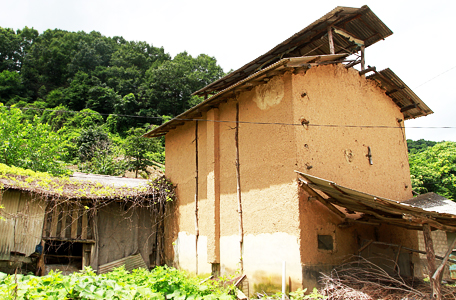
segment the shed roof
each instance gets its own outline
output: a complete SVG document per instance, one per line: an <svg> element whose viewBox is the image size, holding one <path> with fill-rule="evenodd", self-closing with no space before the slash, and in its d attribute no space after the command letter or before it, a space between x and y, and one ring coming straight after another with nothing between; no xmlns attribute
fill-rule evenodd
<svg viewBox="0 0 456 300"><path fill-rule="evenodd" d="M193 93L201 96L209 94L213 94L225 89L233 84L270 65L277 62L282 58L330 54L327 29L330 27L334 28L336 33L333 36L335 51L336 54L350 54L359 50L360 46L359 41L363 41L365 48L393 34L391 30L373 13L369 7L365 5L360 8L343 7L339 6L286 40L279 44L269 51L235 71L220 79ZM354 38L346 38L350 36Z"/></svg>
<svg viewBox="0 0 456 300"><path fill-rule="evenodd" d="M34 172L30 170L24 170L25 172L18 174L0 174L0 190L10 189L35 193L42 195L48 198L83 200L106 200L110 199L125 200L132 200L157 197L157 199L166 194L170 197L174 197L172 184L164 177L158 178L154 180L150 180L91 174L75 172L71 177L53 177L46 173Z"/></svg>
<svg viewBox="0 0 456 300"><path fill-rule="evenodd" d="M297 171L298 174L304 178L298 178L305 189L311 193L315 193L315 198L333 211L336 209L344 215L355 212L361 213L360 218L356 220L348 219L344 220L348 222L359 222L367 224L378 224L383 223L418 230L423 230L423 224L428 224L432 227L445 231L456 232L456 212L455 208L456 204L448 202L446 198L430 193L401 202L369 194L342 186L330 181ZM341 210L336 208L335 205L347 209Z"/></svg>

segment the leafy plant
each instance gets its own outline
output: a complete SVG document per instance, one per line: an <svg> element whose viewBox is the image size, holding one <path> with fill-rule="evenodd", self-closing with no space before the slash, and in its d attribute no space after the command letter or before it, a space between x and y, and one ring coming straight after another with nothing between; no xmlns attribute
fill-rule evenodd
<svg viewBox="0 0 456 300"><path fill-rule="evenodd" d="M163 300L167 299L180 300L234 300L234 296L229 294L230 290L212 281L201 285L197 277L192 277L183 271L166 267L158 267L151 271L140 269L127 272L123 266L106 274L96 275L90 268L64 277L60 272L51 272L45 277L0 274L0 299L105 299L144 299Z"/></svg>

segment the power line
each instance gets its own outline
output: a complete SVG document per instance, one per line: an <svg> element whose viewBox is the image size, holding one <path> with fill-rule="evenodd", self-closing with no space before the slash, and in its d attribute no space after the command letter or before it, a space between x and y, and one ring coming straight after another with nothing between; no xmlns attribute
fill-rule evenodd
<svg viewBox="0 0 456 300"><path fill-rule="evenodd" d="M456 68L456 66L453 66L453 67L435 76L428 80L416 87L414 88L418 88L433 80L450 71Z"/></svg>
<svg viewBox="0 0 456 300"><path fill-rule="evenodd" d="M207 122L241 124L264 125L294 126L324 127L329 128L374 128L397 129L456 129L456 126L400 126L378 125L354 125L348 124L344 125L338 124L315 124L309 123L305 124L299 123L268 122L237 121L227 120L194 119L193 118L174 118L171 120L184 121L192 121ZM36 108L24 107L2 106L8 108L17 108L23 110L49 111L53 112L66 113L74 113L89 114L107 116L129 117L134 118L152 119L163 120L163 117L151 116L138 116L134 115L112 114L106 114L95 112L85 112L69 110L62 110L44 109Z"/></svg>

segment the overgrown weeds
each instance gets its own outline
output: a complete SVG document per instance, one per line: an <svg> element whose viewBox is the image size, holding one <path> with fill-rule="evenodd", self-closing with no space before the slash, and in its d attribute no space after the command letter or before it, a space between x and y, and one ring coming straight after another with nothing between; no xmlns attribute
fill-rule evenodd
<svg viewBox="0 0 456 300"><path fill-rule="evenodd" d="M186 272L167 267L157 267L153 270L137 269L130 272L126 271L124 267L120 267L109 273L98 275L94 273L92 269L87 268L83 271L64 276L59 272L51 272L48 276L39 277L31 275L26 276L20 275L8 275L0 273L0 299L47 299L51 300L70 299L133 299L180 300L235 300L231 292L234 287L220 285L214 281L210 281L200 284L200 279L194 276L189 276Z"/></svg>

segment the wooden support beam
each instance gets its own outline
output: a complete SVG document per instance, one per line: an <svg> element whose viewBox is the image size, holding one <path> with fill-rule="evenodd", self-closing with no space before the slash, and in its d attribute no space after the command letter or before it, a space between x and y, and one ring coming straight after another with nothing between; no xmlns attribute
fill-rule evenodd
<svg viewBox="0 0 456 300"><path fill-rule="evenodd" d="M361 46L361 69L362 71L365 70L365 46Z"/></svg>
<svg viewBox="0 0 456 300"><path fill-rule="evenodd" d="M50 236L52 237L56 237L57 235L57 227L59 219L59 206L55 204L53 208L52 209L53 211L51 224L50 229Z"/></svg>
<svg viewBox="0 0 456 300"><path fill-rule="evenodd" d="M301 186L310 196L314 197L321 203L325 206L332 212L343 219L345 219L346 215L342 212L336 208L336 207L310 188L305 181L300 178L298 180L302 183Z"/></svg>
<svg viewBox="0 0 456 300"><path fill-rule="evenodd" d="M60 235L58 235L62 238L65 238L66 228L67 226L66 221L67 219L68 209L64 209L67 208L67 205L64 206L62 206L62 215L61 226Z"/></svg>
<svg viewBox="0 0 456 300"><path fill-rule="evenodd" d="M400 269L398 267L398 262L401 250L402 250L402 245L399 245L397 252L396 258L395 260L394 271L398 270L398 274L400 277Z"/></svg>
<svg viewBox="0 0 456 300"><path fill-rule="evenodd" d="M198 158L198 120L196 120L195 123L195 244L196 258L195 256L196 262L195 271L197 275L198 273L198 249L199 231L198 206L199 192L198 187L199 189L199 179Z"/></svg>
<svg viewBox="0 0 456 300"><path fill-rule="evenodd" d="M37 268L35 274L37 276L44 276L45 274L45 262L44 255L45 241L43 240L41 240L41 252L37 262Z"/></svg>
<svg viewBox="0 0 456 300"><path fill-rule="evenodd" d="M335 54L335 51L333 38L332 27L328 27L328 38L329 42L330 54Z"/></svg>
<svg viewBox="0 0 456 300"><path fill-rule="evenodd" d="M431 298L433 299L440 300L441 298L440 282L432 277L436 271L435 254L432 237L431 234L431 230L429 224L425 223L423 226L423 232L427 259L428 263L428 268L430 280L431 288Z"/></svg>
<svg viewBox="0 0 456 300"><path fill-rule="evenodd" d="M371 72L375 72L376 71L376 67L370 67L366 69L359 72L359 75L363 75L367 73L373 71Z"/></svg>
<svg viewBox="0 0 456 300"><path fill-rule="evenodd" d="M235 137L236 159L235 164L236 168L237 188L238 207L239 221L239 231L240 253L240 267L242 273L243 271L243 239L244 235L243 228L243 214L242 209L241 188L240 171L239 148L239 101L236 101L236 118Z"/></svg>
<svg viewBox="0 0 456 300"><path fill-rule="evenodd" d="M439 266L435 272L432 277L435 280L441 280L441 276L440 275L442 272L449 258L449 257L453 250L456 245L456 238L455 238L445 254L444 258Z"/></svg>
<svg viewBox="0 0 456 300"><path fill-rule="evenodd" d="M365 244L365 245L361 247L358 251L359 254L371 244L375 241L371 240L369 241Z"/></svg>
<svg viewBox="0 0 456 300"><path fill-rule="evenodd" d="M400 111L402 112L406 112L407 111L418 107L418 104L417 103L413 103L413 104L403 107L402 107Z"/></svg>
<svg viewBox="0 0 456 300"><path fill-rule="evenodd" d="M87 210L86 210L82 212L82 222L81 239L87 239L88 220L87 211Z"/></svg>
<svg viewBox="0 0 456 300"><path fill-rule="evenodd" d="M426 255L425 254L427 253L424 251L418 250L402 246L402 249L408 251L417 253ZM390 243L375 241L371 242L374 244L387 245L385 246L399 247L399 245ZM435 258L441 260L445 259L443 258L445 257L437 256L436 254ZM456 260L454 260L448 259L448 262L456 263Z"/></svg>
<svg viewBox="0 0 456 300"><path fill-rule="evenodd" d="M71 239L77 239L78 218L78 208L76 205L72 205L72 215L71 232Z"/></svg>

